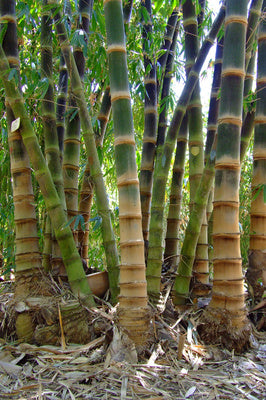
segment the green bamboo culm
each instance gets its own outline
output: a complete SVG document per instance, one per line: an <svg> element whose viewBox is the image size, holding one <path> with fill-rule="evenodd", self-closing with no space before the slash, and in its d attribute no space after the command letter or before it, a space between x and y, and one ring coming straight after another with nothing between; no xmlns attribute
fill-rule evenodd
<svg viewBox="0 0 266 400"><path fill-rule="evenodd" d="M75 96L75 100L79 111L80 122L89 162L90 172L95 188L97 210L102 219L102 230L103 244L105 251L107 265L109 284L113 303L115 303L119 292L118 282L119 276L119 259L113 230L112 225L110 212L106 190L97 151L96 147L94 134L87 106L84 90L78 71L68 38L66 30L61 17L60 9L55 0L54 5L54 20L61 49L65 59L72 86L72 91Z"/></svg>
<svg viewBox="0 0 266 400"><path fill-rule="evenodd" d="M168 102L168 100L170 93L170 87L173 76L173 71L177 41L180 26L179 9L173 11L168 21L165 36L165 43L163 47L164 53L158 58L158 62L160 66L162 77L161 82L157 89L161 109L160 110L158 125L157 138L157 155L160 151L160 147L164 144L167 127Z"/></svg>
<svg viewBox="0 0 266 400"><path fill-rule="evenodd" d="M123 19L122 0L105 0L104 5L107 39L107 48L109 67L110 86L115 138L114 142L115 150L115 157L119 195L120 246L121 252L120 281L120 291L118 313L118 320L121 327L125 329L136 345L144 344L147 338L149 321L147 302L147 291L145 275L144 243L142 232L140 196L139 185L135 155L135 149L134 130L128 79L127 62Z"/></svg>
<svg viewBox="0 0 266 400"><path fill-rule="evenodd" d="M177 275L175 280L172 294L174 304L180 306L190 301L189 295L190 291L190 284L192 276L192 271L198 239L200 235L200 226L207 213L207 207L209 203L214 180L215 145L215 139L217 128L217 123L219 104L218 94L220 89L221 77L222 56L223 52L223 37L217 43L215 62L208 119L208 126L205 153L205 167L198 187L196 193L188 225L186 230L182 248L180 260L177 271ZM200 289L206 293L210 289L206 284Z"/></svg>
<svg viewBox="0 0 266 400"><path fill-rule="evenodd" d="M42 118L45 148L45 155L47 164L52 176L53 181L62 204L63 208L66 209L62 170L61 163L56 120L56 111L54 99L53 65L53 55L52 22L47 0L43 0L42 5L41 32L41 77L43 82L46 82L47 88L45 92L41 103L42 107ZM45 242L44 248L45 252L43 263L46 270L52 269L53 276L58 276L64 269L59 246L52 232L52 251L51 266L47 265L46 264L49 259L48 251L50 243L49 242L48 231L50 224L47 220Z"/></svg>
<svg viewBox="0 0 266 400"><path fill-rule="evenodd" d="M222 6L207 37L203 43L195 63L190 72L184 88L178 102L171 122L166 137L165 143L159 156L156 160L155 167L154 180L152 196L149 247L147 267L147 281L149 297L155 299L160 297L160 292L161 272L163 252L164 248L163 243L164 236L163 234L164 208L166 184L171 163L171 159L175 146L181 123L186 111L189 100L196 83L199 78L199 74L209 50L211 47L224 19L225 11L224 5Z"/></svg>
<svg viewBox="0 0 266 400"><path fill-rule="evenodd" d="M204 159L205 165L206 165L210 156L212 147L217 133L218 116L220 99L219 95L221 82L221 74L222 64L223 50L224 36L223 36L217 40L216 51L212 84L209 107L207 127L207 134L205 148ZM210 192L206 209L206 215L208 223L208 251L209 273L210 273L212 269L213 251L213 241L212 237L213 219L213 204L214 184L213 182Z"/></svg>
<svg viewBox="0 0 266 400"><path fill-rule="evenodd" d="M32 184L30 163L28 154L23 142L20 132L13 128L12 124L15 118L10 102L6 98L6 112L9 150L10 154L10 163L13 201L14 205L15 237L15 281L14 300L15 304L24 301L34 293L40 295L42 290L42 286L35 283L42 279L41 256L39 246L39 241L37 229L37 222L33 189ZM15 7L16 3L14 0L8 1L0 0L0 14L1 20L0 29L3 36L1 41L9 63L10 73L15 71L16 83L19 87L20 78L19 71L20 64L18 50L16 16ZM15 313L16 336L21 340L26 341L30 341L34 333L34 319L30 310Z"/></svg>
<svg viewBox="0 0 266 400"><path fill-rule="evenodd" d="M71 226L77 247L80 249L80 245L78 242L78 232L74 230L75 220L72 219L78 215L78 206L79 202L78 195L79 178L80 152L80 119L74 93L73 93L71 81L68 93L68 116L66 119L66 127L64 141L63 173L64 181L64 187L68 217L73 220L70 226ZM80 0L78 8L78 20L75 34L80 37L84 44L87 42L89 31L91 17L93 4L93 0L86 1ZM73 45L73 54L81 81L84 82L85 66L86 59L85 54L85 49L79 43Z"/></svg>
<svg viewBox="0 0 266 400"><path fill-rule="evenodd" d="M255 71L256 57L256 50L253 45L256 43L257 33L263 0L253 0L250 5L246 38L245 67L246 74L244 84L244 95L243 120L241 132L240 157L241 164L242 163L252 136L254 127L255 109L255 97L252 91L253 84Z"/></svg>
<svg viewBox="0 0 266 400"><path fill-rule="evenodd" d="M154 59L154 55L149 55L151 44L152 46L152 29L151 0L142 0L142 8L145 12L144 15L149 15L149 19L142 17L142 23L143 27L142 32L143 51L145 75L144 76L145 97L144 114L144 127L141 163L139 181L140 179L140 188L143 235L146 251L148 248L149 218L150 218L150 203L153 177L153 173L157 128L157 119L158 115L157 108L157 78L156 67Z"/></svg>
<svg viewBox="0 0 266 400"><path fill-rule="evenodd" d="M192 209L195 197L200 181L203 172L204 164L203 137L203 128L202 111L200 83L198 81L195 86L187 109L188 115L189 139L189 172L190 194L190 210ZM207 217L203 213L203 219L201 223L201 227L195 254L193 269L193 296L199 296L204 294L204 285L208 284L209 278L208 247ZM198 53L199 43L198 30L198 23L196 13L195 5L191 0L187 0L183 5L183 22L185 34L186 73L188 74L193 64Z"/></svg>
<svg viewBox="0 0 266 400"><path fill-rule="evenodd" d="M179 239L180 215L182 200L182 189L184 173L185 159L188 138L187 119L187 114L184 117L178 134L174 165L173 166L171 186L169 200L169 209L167 219L167 225L165 239L164 264L167 269L171 267L176 268L178 260L179 247L178 249ZM169 53L167 59L162 86L160 102L165 105L159 115L157 144L158 145L157 152L161 148L164 142L167 127L168 103L167 99L168 99L170 92L170 87L173 76L173 69L179 29L180 23L180 19L176 21L176 23ZM178 10L176 10L176 14L178 14Z"/></svg>
<svg viewBox="0 0 266 400"><path fill-rule="evenodd" d="M37 229L37 222L32 184L30 163L28 155L19 132L12 130L12 123L15 118L8 99L6 103L7 118L8 138L10 153L12 183L16 237L16 251L15 255L16 271L16 281L21 276L26 276L26 270L31 270L31 274L35 269L35 274L39 275L39 270L41 266L41 259ZM2 45L7 57L9 64L10 72L14 70L18 86L19 84L19 68L20 64L18 51L17 36L15 1L12 0L8 2L0 0L0 10L1 22L0 29L4 32ZM29 293L25 293L25 286L23 295L26 297Z"/></svg>
<svg viewBox="0 0 266 400"><path fill-rule="evenodd" d="M79 202L79 215L82 215L85 227L84 231L79 223L78 232L78 240L79 250L82 257L88 265L89 231L89 223L92 203L93 199L94 187L90 172L90 166L87 161L81 186ZM99 113L97 118L99 123L99 128L95 132L95 139L96 147L102 147L111 108L110 88L109 86L105 89Z"/></svg>
<svg viewBox="0 0 266 400"><path fill-rule="evenodd" d="M255 301L261 301L265 292L266 284L266 255L265 251L266 247L266 203L265 199L266 183L266 136L265 132L266 126L266 45L266 0L264 0L258 34L258 48L257 71L257 91L254 138L253 157L253 172L251 188L252 188L252 198L250 215L251 219L250 234L249 259L249 264L246 276L253 289L253 296Z"/></svg>
<svg viewBox="0 0 266 400"><path fill-rule="evenodd" d="M169 200L169 209L167 219L167 225L165 241L164 263L167 269L172 267L175 270L178 264L179 256L179 238L180 216L182 201L183 177L184 179L185 162L188 138L188 126L187 113L182 121L178 136L174 163L173 168L171 186Z"/></svg>
<svg viewBox="0 0 266 400"><path fill-rule="evenodd" d="M240 151L240 136L242 120L243 94L245 71L245 51L247 20L247 1L228 0L226 5L225 31L220 103L218 123L217 145L215 167L215 184L213 210L213 238L214 254L213 265L214 269L212 299L204 315L201 336L207 341L213 343L221 343L228 348L240 351L246 347L250 337L250 326L246 316L244 286L242 268L242 262L240 249L239 214Z"/></svg>
<svg viewBox="0 0 266 400"><path fill-rule="evenodd" d="M20 125L17 130L20 132L25 146L30 158L31 163L34 169L36 178L38 182L45 201L46 207L50 217L56 238L59 244L63 259L67 272L68 278L72 291L81 298L81 300L89 306L93 306L95 304L84 272L81 260L76 248L71 230L67 223L67 219L60 199L58 195L52 179L51 174L47 166L43 155L41 151L40 147L24 105L24 100L15 84L14 79L8 81L9 67L8 62L5 56L2 46L0 46L0 76L9 102L15 117Z"/></svg>

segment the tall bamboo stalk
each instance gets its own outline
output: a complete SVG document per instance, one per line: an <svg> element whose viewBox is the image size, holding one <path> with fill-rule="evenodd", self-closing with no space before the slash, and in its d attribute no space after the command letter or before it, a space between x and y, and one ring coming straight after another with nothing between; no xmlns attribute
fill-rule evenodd
<svg viewBox="0 0 266 400"><path fill-rule="evenodd" d="M171 267L175 268L178 263L179 248L178 250L179 238L180 216L182 201L182 194L185 160L188 138L188 127L187 114L182 121L177 140L177 144L172 177L171 188L169 200L169 208L167 220L167 227L165 241L164 263L170 268Z"/></svg>
<svg viewBox="0 0 266 400"><path fill-rule="evenodd" d="M147 270L147 282L149 295L155 298L159 299L162 260L163 250L163 226L164 214L165 192L169 169L170 169L171 158L175 145L179 129L183 118L192 92L199 77L199 73L210 48L211 47L224 19L224 7L223 5L210 31L202 46L195 63L191 70L180 98L178 102L170 125L167 134L166 140L160 155L156 160L155 166L154 181L152 199L149 247Z"/></svg>
<svg viewBox="0 0 266 400"><path fill-rule="evenodd" d="M78 241L79 249L81 256L86 262L88 265L88 251L89 243L88 245L89 235L89 223L94 190L93 187L93 181L91 177L90 170L90 166L87 161L85 169L80 192L79 207L79 214L82 215L85 227L85 230L82 229L81 224L79 224L78 231ZM95 138L96 146L102 147L103 142L111 108L110 87L108 86L105 91L102 101L100 110L98 115L98 119L100 127L95 133Z"/></svg>
<svg viewBox="0 0 266 400"><path fill-rule="evenodd" d="M15 301L18 302L32 295L32 291L36 289L36 282L41 278L41 257L39 247L39 242L37 228L37 222L35 208L35 203L32 185L31 174L31 169L28 155L21 136L20 132L12 127L16 118L11 107L11 101L7 98L6 103L8 138L10 157L12 184L14 208L14 214L16 238L15 241L16 246L15 257L16 270L15 275L16 284L15 291ZM1 0L0 3L1 31L6 28L2 41L3 48L6 54L6 68L8 72L16 70L16 85L19 86L19 59L17 38L16 15L15 7L17 3L12 0L8 2ZM30 339L33 332L33 321L30 313L26 311L16 314L16 332L19 338Z"/></svg>
<svg viewBox="0 0 266 400"><path fill-rule="evenodd" d="M252 93L254 77L254 73L256 60L256 50L254 49L254 45L256 41L257 32L262 5L263 0L253 0L250 5L246 38L245 68L246 73L245 77L244 86L244 103L246 99L246 106L243 111L243 122L241 132L240 159L241 164L246 153L253 131L254 126L255 110L255 103L248 97L252 97Z"/></svg>
<svg viewBox="0 0 266 400"><path fill-rule="evenodd" d="M11 106L7 98L6 100L8 137L10 152L11 171L14 207L14 212L16 232L16 265L17 277L28 269L37 271L41 266L40 262L41 258L39 249L37 229L37 222L35 210L35 204L31 176L31 170L28 155L22 140L20 133L12 129L12 123L15 119ZM0 3L1 31L5 23L6 29L2 44L9 64L9 68L16 70L17 85L19 86L19 59L17 37L15 1L6 2L2 0ZM25 292L25 297L29 294Z"/></svg>
<svg viewBox="0 0 266 400"><path fill-rule="evenodd" d="M183 119L178 136L174 163L173 168L170 197L169 198L169 208L167 220L167 226L165 240L164 262L168 268L177 266L178 252L180 217L182 198L182 191L186 151L188 138L187 119L187 115ZM165 102L163 110L160 113L158 127L158 133L157 144L159 148L164 143L167 126L167 118L168 104L167 100L170 93L170 86L173 74L173 69L178 32L179 32L179 20L177 20L170 50L167 60L161 95L161 105Z"/></svg>
<svg viewBox="0 0 266 400"><path fill-rule="evenodd" d="M245 50L247 19L247 1L228 0L226 7L225 31L223 61L217 142L217 147L215 169L215 184L213 217L214 269L213 288L211 302L205 313L205 324L202 328L202 333L205 340L222 343L228 348L233 348L240 351L247 345L250 333L250 328L246 318L242 264L240 249L239 214L240 147L240 136L242 119L243 91L245 72Z"/></svg>
<svg viewBox="0 0 266 400"><path fill-rule="evenodd" d="M196 248L200 235L200 226L207 215L207 208L212 198L211 194L213 186L214 178L215 147L214 142L217 129L217 123L219 104L218 94L220 89L221 77L223 46L223 37L217 43L214 69L210 103L208 118L208 126L205 153L205 167L197 190L188 225L186 231L181 251L181 255L173 290L173 300L176 305L184 304L189 299L190 285L192 274L192 270L196 253ZM200 290L200 294L206 295L209 289L206 285L209 273L208 269L202 268L196 272L202 275L206 283L197 285Z"/></svg>
<svg viewBox="0 0 266 400"><path fill-rule="evenodd" d="M198 81L192 93L188 109L189 143L189 171L190 193L190 209L192 209L196 192L202 175L204 165L203 144L203 130L202 111L200 85ZM208 255L208 247L207 218L204 214L194 260L193 273L194 277L193 284L193 294L196 296L204 294L203 285L208 284L208 274L209 270ZM198 53L199 42L198 31L198 24L196 15L195 6L191 0L187 0L183 6L183 22L185 33L185 44L186 66L187 75Z"/></svg>
<svg viewBox="0 0 266 400"><path fill-rule="evenodd" d="M145 252L147 255L148 247L149 225L152 187L155 155L160 149L155 145L162 145L164 140L164 136L166 128L167 98L169 94L173 63L175 46L176 46L177 32L179 24L177 23L178 17L178 10L175 9L168 20L161 51L163 52L156 62L159 67L159 73L160 79L157 75L155 65L150 61L150 72L145 78L145 117L142 155L140 173L140 188L141 198L142 220L143 235L145 244ZM165 103L164 108L160 115L159 123L157 128L158 111L157 113L157 101L161 94L160 104ZM147 26L151 36L151 21ZM147 59L145 55L143 56Z"/></svg>
<svg viewBox="0 0 266 400"><path fill-rule="evenodd" d="M221 81L221 74L222 64L223 50L224 36L222 36L217 42L215 61L213 76L208 117L207 128L207 134L204 157L205 165L206 165L210 156L212 148L217 132L218 114L220 101L219 96ZM210 191L206 212L206 216L208 223L208 246L209 274L212 268L213 254L213 240L212 236L213 230L213 204L214 186L214 182Z"/></svg>
<svg viewBox="0 0 266 400"><path fill-rule="evenodd" d="M162 59L162 55L158 60L158 61L163 69L165 62L165 70L162 76L162 81L160 85L157 90L157 92L160 92L160 103L161 109L159 117L158 125L157 142L157 153L160 152L160 147L164 144L167 127L168 100L170 93L170 87L173 75L173 71L177 40L180 25L179 10L174 10L168 21L166 34L165 35L165 44L163 48L165 51L164 56L167 55L166 62ZM170 42L170 48L168 52L168 42Z"/></svg>
<svg viewBox="0 0 266 400"><path fill-rule="evenodd" d="M78 213L78 192L79 178L80 150L80 119L74 94L70 82L70 87L68 99L69 114L66 123L66 128L64 140L63 177L64 175L64 187L68 217L71 218L75 217ZM76 33L83 38L84 43L86 43L88 35L93 5L93 0L86 1L80 0L79 3L79 16ZM82 82L84 81L85 65L86 58L84 53L84 49L78 45L74 45L73 52L79 75ZM78 232L73 231L74 237L78 247ZM74 220L71 224L72 229L74 230L75 221Z"/></svg>
<svg viewBox="0 0 266 400"><path fill-rule="evenodd" d="M72 51L64 24L62 22L61 15L57 7L57 1L54 2L55 10L54 20L60 45L66 62L72 86L72 91L75 96L76 103L78 108L82 131L87 153L91 176L95 186L96 200L98 212L102 219L102 234L107 264L109 282L111 291L112 301L115 302L118 294L119 260L112 225L107 195L96 147L94 134L88 110L83 87Z"/></svg>
<svg viewBox="0 0 266 400"><path fill-rule="evenodd" d="M54 100L53 63L52 22L49 9L47 9L48 2L47 0L43 0L43 5L41 25L41 78L47 80L48 86L42 100L42 117L45 147L45 153L47 164L52 176L52 178L63 207L66 208L62 173L60 155L58 137L57 133L55 104ZM54 275L58 275L62 269L62 257L56 240L54 237L52 249L52 269Z"/></svg>
<svg viewBox="0 0 266 400"><path fill-rule="evenodd" d="M253 289L254 300L261 300L264 291L266 286L266 204L265 200L266 172L266 141L265 137L266 121L266 75L265 71L266 49L266 1L264 0L261 21L259 26L258 39L257 81L257 92L254 139L253 156L252 198L250 215L251 219L250 234L249 261L249 265L247 273L247 278Z"/></svg>
<svg viewBox="0 0 266 400"><path fill-rule="evenodd" d="M138 346L146 342L148 332L149 318L147 303L147 292L145 274L144 243L142 233L140 196L135 155L135 148L134 131L128 79L126 50L122 6L122 0L106 0L104 4L107 38L107 49L109 65L110 86L115 136L115 156L119 197L120 244L121 254L120 279L120 291L118 312L119 324L124 329Z"/></svg>
<svg viewBox="0 0 266 400"><path fill-rule="evenodd" d="M143 50L145 74L144 79L145 95L144 118L144 128L140 175L140 188L143 236L146 250L148 249L149 220L150 216L150 204L152 185L155 150L157 131L157 79L156 66L154 60L154 56L149 56L150 46L152 42L152 27L151 4L151 0L142 0L142 6L146 11L146 15L149 15L149 20L146 21L144 17L142 22L143 26L142 32Z"/></svg>
<svg viewBox="0 0 266 400"><path fill-rule="evenodd" d="M0 44L0 74L7 98L16 119L18 119L19 125L16 131L20 132L32 165L34 169L36 178L41 189L57 240L59 244L63 259L67 272L70 285L73 292L79 296L84 302L90 306L94 305L94 301L85 275L80 257L77 251L71 230L67 223L65 212L56 190L49 170L45 161L29 118L26 111L23 98L15 84L14 79L8 81L9 66L2 47Z"/></svg>

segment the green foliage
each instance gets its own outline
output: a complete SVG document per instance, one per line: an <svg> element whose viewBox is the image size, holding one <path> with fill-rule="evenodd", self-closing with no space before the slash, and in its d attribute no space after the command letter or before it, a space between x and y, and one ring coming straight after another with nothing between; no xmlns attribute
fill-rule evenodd
<svg viewBox="0 0 266 400"><path fill-rule="evenodd" d="M251 197L251 193L252 167L252 145L250 145L246 156L242 164L241 173L240 187L239 198L240 203L239 216L239 225L241 236L241 242L240 240L241 248L241 253L243 261L243 266L246 267L248 263L249 240L250 226L250 215Z"/></svg>

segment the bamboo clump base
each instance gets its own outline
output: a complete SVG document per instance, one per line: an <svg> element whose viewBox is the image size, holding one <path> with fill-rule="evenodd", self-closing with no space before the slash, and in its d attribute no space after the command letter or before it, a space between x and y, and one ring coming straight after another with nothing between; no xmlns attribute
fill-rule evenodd
<svg viewBox="0 0 266 400"><path fill-rule="evenodd" d="M91 328L91 337L87 339L83 345L69 344L65 331L65 323L57 329L57 346L49 344L40 346L14 341L14 327L11 307L13 294L12 283L2 283L0 292L1 308L0 313L1 327L11 322L5 336L1 330L0 349L0 399L40 398L45 399L118 399L127 400L132 399L163 400L191 398L196 400L205 399L264 399L266 389L265 380L265 361L266 337L265 332L258 332L254 327L249 348L245 354L237 355L231 351L225 350L219 345L204 345L196 330L204 310L195 306L185 309L178 314L171 306L169 291L165 285L165 310L160 314L154 310L151 321L153 338L139 357L139 362L116 361L107 357L109 345L112 339L114 311L105 300L99 300L98 308L87 311L88 324ZM65 291L64 301L67 306L70 300L71 292ZM52 316L47 308L47 321ZM70 309L66 306L65 313Z"/></svg>

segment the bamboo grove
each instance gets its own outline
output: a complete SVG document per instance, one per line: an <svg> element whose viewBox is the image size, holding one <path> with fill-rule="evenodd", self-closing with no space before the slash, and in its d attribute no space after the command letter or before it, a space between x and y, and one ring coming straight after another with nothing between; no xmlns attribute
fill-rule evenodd
<svg viewBox="0 0 266 400"><path fill-rule="evenodd" d="M165 2L107 0L95 3L91 0L77 2L49 0L23 2L0 0L1 147L1 272L6 279L15 274L14 307L16 338L40 343L53 342L63 317L68 342L85 342L90 334L87 309L97 305L94 285L86 278L92 267L104 269L108 275L109 301L116 307L115 322L141 349L150 337L152 315L149 301L159 312L164 308L165 288L162 278L166 272L171 277L169 298L177 311L196 305L199 298L210 298L199 325L200 336L208 343L220 343L239 352L248 346L251 329L246 301L246 282L254 303L261 301L265 289L266 249L266 75L266 0L226 0L215 15L210 12L207 1L193 0ZM203 75L206 68L213 73L208 113L203 112ZM54 284L69 286L72 292L71 301L63 301L58 315L58 295L54 291ZM240 233L242 202L249 198L251 205L246 213L251 222ZM250 171L250 185L243 201L240 192L247 164ZM215 59L206 67L211 47L216 47ZM1 334L6 335L3 320Z"/></svg>

